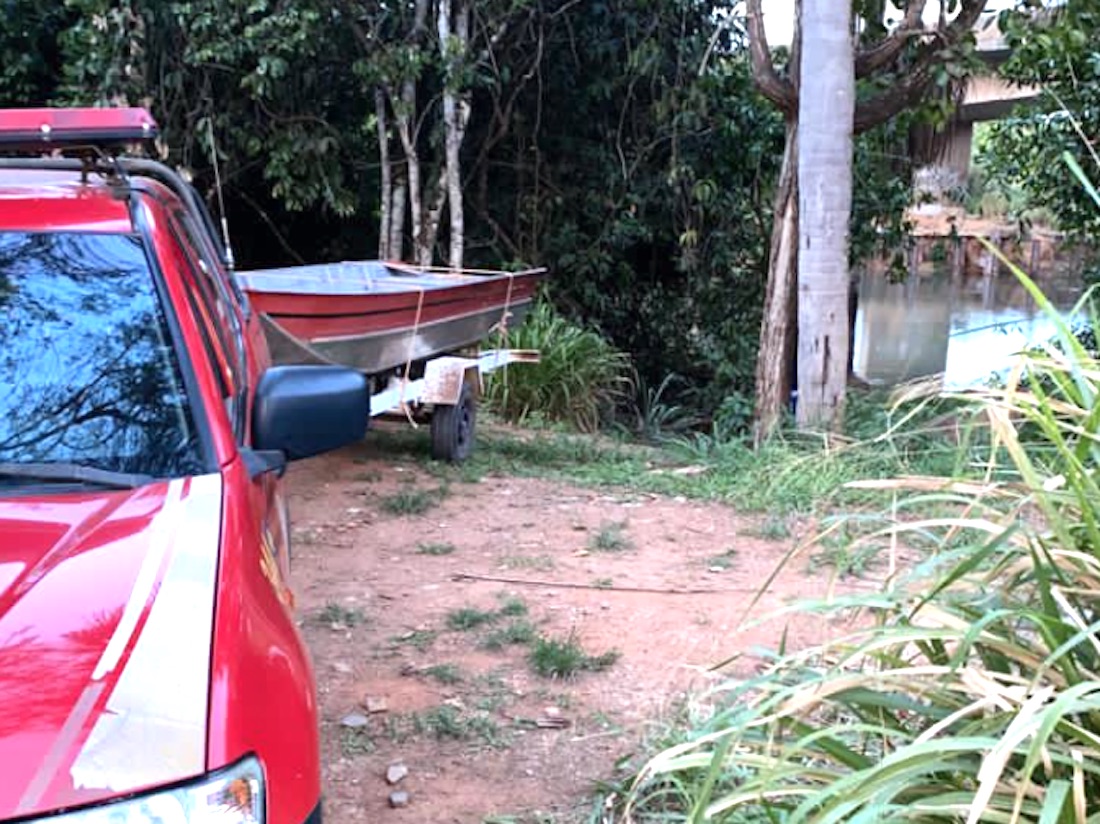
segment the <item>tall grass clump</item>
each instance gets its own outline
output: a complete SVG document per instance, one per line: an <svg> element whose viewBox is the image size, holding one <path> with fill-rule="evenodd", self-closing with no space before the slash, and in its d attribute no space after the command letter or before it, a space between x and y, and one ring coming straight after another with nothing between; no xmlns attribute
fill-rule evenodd
<svg viewBox="0 0 1100 824"><path fill-rule="evenodd" d="M532 349L541 352L540 362L501 370L490 375L486 384L485 400L494 411L509 420L522 423L533 419L551 422L563 422L583 432L595 432L611 413L628 386L628 357L596 332L577 325L558 314L546 300L540 300L534 306L523 324L494 343L516 349Z"/></svg>
<svg viewBox="0 0 1100 824"><path fill-rule="evenodd" d="M608 804L607 822L967 822L1082 824L1100 821L1100 375L1100 364L1023 272L1019 279L1058 326L1057 341L1024 354L1000 386L969 391L958 398L985 427L985 460L980 472L965 478L909 477L856 484L897 495L892 521L882 532L895 546L932 537L932 551L917 567L891 578L881 592L817 608L858 614L857 630L825 646L782 655L756 677L727 685L714 699L716 711L645 764Z"/></svg>

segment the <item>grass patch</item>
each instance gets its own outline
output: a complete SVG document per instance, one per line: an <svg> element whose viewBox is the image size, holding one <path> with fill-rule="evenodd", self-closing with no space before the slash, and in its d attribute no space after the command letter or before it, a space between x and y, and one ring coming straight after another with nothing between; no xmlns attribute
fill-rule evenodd
<svg viewBox="0 0 1100 824"><path fill-rule="evenodd" d="M575 634L571 634L565 638L556 638L540 637L534 643L530 651L528 659L535 672L544 677L561 678L570 678L583 671L603 671L612 666L621 655L618 651L612 650L596 656L589 655L576 639Z"/></svg>
<svg viewBox="0 0 1100 824"><path fill-rule="evenodd" d="M429 630L415 630L402 635L396 636L390 638L390 643L396 645L405 645L410 646L419 651L423 651L430 647L434 642L439 634L435 631Z"/></svg>
<svg viewBox="0 0 1100 824"><path fill-rule="evenodd" d="M783 541L791 538L791 532L787 517L773 514L768 516L760 523L748 529L744 530L743 534L769 541Z"/></svg>
<svg viewBox="0 0 1100 824"><path fill-rule="evenodd" d="M520 598L512 596L501 595L502 604L497 610L484 610L468 606L453 610L447 614L446 621L448 627L453 630L462 631L467 631L498 622L504 618L514 618L521 617L527 614L528 608L525 602Z"/></svg>
<svg viewBox="0 0 1100 824"><path fill-rule="evenodd" d="M779 523L792 513L819 511L840 505L877 505L885 499L880 492L842 488L850 481L904 475L953 475L974 465L981 451L979 442L959 450L956 438L946 436L943 424L944 403L923 408L910 421L929 422L883 433L912 411L913 403L890 408L884 393L849 392L849 438L782 432L755 452L745 439L696 432L654 445L640 445L613 437L580 435L550 430L518 430L482 421L477 451L459 468L430 465L428 433L408 430L376 431L368 446L381 457L413 457L445 487L465 473L551 479L642 494L658 494L727 502L743 510L765 512L775 523L764 527L774 539L782 539ZM508 562L522 568L521 556L509 556ZM678 472L686 467L703 471Z"/></svg>
<svg viewBox="0 0 1100 824"><path fill-rule="evenodd" d="M535 556L523 555L508 555L503 557L500 561L500 566L505 569L519 569L549 571L554 569L556 565L554 560L551 556L544 554Z"/></svg>
<svg viewBox="0 0 1100 824"><path fill-rule="evenodd" d="M537 637L537 628L528 620L516 620L504 626L491 631L482 639L481 646L486 649L497 650L510 646L525 645L532 644Z"/></svg>
<svg viewBox="0 0 1100 824"><path fill-rule="evenodd" d="M448 487L444 485L434 489L402 489L395 493L379 499L379 507L388 514L402 516L414 516L423 514L439 504L449 493Z"/></svg>
<svg viewBox="0 0 1100 824"><path fill-rule="evenodd" d="M449 663L444 663L431 666L423 670L424 674L441 684L446 685L454 685L462 682L464 678L460 669L456 665Z"/></svg>
<svg viewBox="0 0 1100 824"><path fill-rule="evenodd" d="M498 611L499 615L506 617L520 617L528 614L528 608L526 602L521 598L514 596L505 596L502 600L502 604Z"/></svg>
<svg viewBox="0 0 1100 824"><path fill-rule="evenodd" d="M598 552L622 552L634 548L633 542L625 532L627 525L626 521L603 523L598 531L590 537L588 544L590 550Z"/></svg>
<svg viewBox="0 0 1100 824"><path fill-rule="evenodd" d="M418 543L416 550L417 554L426 555L436 557L446 556L454 553L456 550L455 544L444 542L436 543Z"/></svg>
<svg viewBox="0 0 1100 824"><path fill-rule="evenodd" d="M874 544L846 537L829 537L823 541L820 549L810 556L809 569L811 573L827 568L833 569L839 578L851 577L862 578L877 561L882 548Z"/></svg>
<svg viewBox="0 0 1100 824"><path fill-rule="evenodd" d="M486 712L465 713L450 705L441 705L416 713L394 715L386 719L386 735L396 743L402 743L415 737L428 736L439 741L461 741L481 743L493 747L504 747L507 742L499 726Z"/></svg>
<svg viewBox="0 0 1100 824"><path fill-rule="evenodd" d="M372 737L368 732L366 726L357 728L342 728L340 732L340 749L343 756L348 757L354 757L374 753L376 745Z"/></svg>
<svg viewBox="0 0 1100 824"><path fill-rule="evenodd" d="M338 629L355 627L365 623L367 619L365 614L361 609L354 607L349 607L333 602L329 602L315 615L315 621L319 624Z"/></svg>
<svg viewBox="0 0 1100 824"><path fill-rule="evenodd" d="M731 547L723 552L710 557L706 559L706 564L708 568L726 570L732 568L736 563L738 552L737 548Z"/></svg>
<svg viewBox="0 0 1100 824"><path fill-rule="evenodd" d="M468 631L497 621L500 617L497 611L480 609L472 607L463 607L449 612L446 617L446 623L449 629L460 631Z"/></svg>

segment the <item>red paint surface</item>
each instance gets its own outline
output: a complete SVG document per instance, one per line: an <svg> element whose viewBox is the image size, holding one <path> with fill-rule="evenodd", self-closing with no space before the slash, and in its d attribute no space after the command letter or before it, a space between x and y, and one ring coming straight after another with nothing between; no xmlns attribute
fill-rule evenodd
<svg viewBox="0 0 1100 824"><path fill-rule="evenodd" d="M200 397L191 399L197 416L206 418L223 481L223 503L218 562L207 739L207 770L216 770L251 752L260 758L268 775L268 820L274 824L300 824L317 805L321 794L316 700L309 658L293 621L285 580L287 551L279 482L273 474L249 479L211 365L202 353L199 323L188 303L183 267L198 251L179 247L169 229L168 213L182 208L176 198L156 182L133 181L148 228L146 240L153 251L191 363ZM0 820L12 816L32 779L51 765L50 751L91 681L91 675L122 614L143 558L150 549L149 521L163 502L166 484L155 484L138 491L0 498ZM127 200L96 177L84 183L76 173L0 170L0 230L134 232ZM49 777L47 794L30 813L101 799L101 795L74 795L67 772L126 660L125 654L116 673L109 677L98 703ZM232 310L243 325L246 353L244 375L234 374L254 388L270 360L257 314L233 302ZM270 533L276 563L264 566L263 533ZM229 275L216 263L214 276L226 283Z"/></svg>
<svg viewBox="0 0 1100 824"><path fill-rule="evenodd" d="M158 483L135 491L0 498L0 764L0 819L14 814L26 789L48 760L59 760L57 773L68 769L99 712L90 712L79 726L74 744L58 749L60 732L91 683L92 674L121 618L142 563L151 546L150 524L163 505L168 484ZM45 811L64 803L94 800L105 794L67 792L61 798L52 790L34 807L20 812ZM122 669L122 664L102 681L101 706ZM44 775L48 787L55 784L56 774Z"/></svg>
<svg viewBox="0 0 1100 824"><path fill-rule="evenodd" d="M274 584L262 571L261 526L250 514L264 510L274 517L276 488L250 483L239 461L225 472L225 518L217 606L210 703L209 763L228 764L251 752L259 754L267 773L271 824L301 824L316 805L320 795L320 766L317 707L311 663L295 625L290 606L283 602L285 579ZM277 550L280 576L286 576L286 543Z"/></svg>

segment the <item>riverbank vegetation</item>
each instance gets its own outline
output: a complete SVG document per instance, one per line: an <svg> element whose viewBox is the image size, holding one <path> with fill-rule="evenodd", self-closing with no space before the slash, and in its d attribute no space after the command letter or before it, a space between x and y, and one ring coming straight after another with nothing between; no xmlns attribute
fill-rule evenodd
<svg viewBox="0 0 1100 824"><path fill-rule="evenodd" d="M924 392L854 395L836 432L779 431L752 443L754 384L776 203L785 203L779 175L791 123L758 92L743 21L696 1L358 3L315 0L68 0L63 5L9 0L0 19L0 101L5 105L124 102L149 104L164 127L166 159L190 169L203 193L212 194L212 153L218 153L241 267L383 255L504 267L549 265L553 282L528 327L510 332L508 344L543 349L542 366L501 375L486 388L489 405L528 429L488 433L477 456L462 467L438 467L439 492L494 471L566 476L586 483L717 500L766 513L776 532L804 515L837 552L874 551L892 558L886 587L869 595L814 606L828 616L859 614L852 636L830 647L778 653L762 673L718 688L602 799L603 821L1033 821L1039 824L1094 821L1100 790L1100 492L1096 476L1100 427L1100 362L1056 313L1057 343L1030 353L1002 381L946 398ZM989 174L1053 213L1062 228L1085 235L1095 229L1094 199L1060 160L1072 136L1083 149L1072 169L1096 179L1096 0L1071 0L1042 37L1006 16L1013 78L1045 82L1051 108L997 128L989 143ZM858 180L852 215L854 261L899 238L912 168L906 151L913 119L949 118L952 84L966 65L949 62L933 82L941 104L868 130L855 144ZM789 70L793 53L783 47L772 54L772 69ZM403 448L424 441L416 431L387 441ZM860 10L883 17L885 4L868 2ZM1043 293L1018 271L1039 306ZM916 562L896 566L899 548Z"/></svg>

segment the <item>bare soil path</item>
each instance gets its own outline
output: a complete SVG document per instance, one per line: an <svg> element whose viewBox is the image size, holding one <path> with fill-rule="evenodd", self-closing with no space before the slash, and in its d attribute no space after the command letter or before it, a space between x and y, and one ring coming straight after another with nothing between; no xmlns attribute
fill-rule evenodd
<svg viewBox="0 0 1100 824"><path fill-rule="evenodd" d="M842 629L808 616L772 621L738 632L748 603L791 544L760 537L760 521L724 505L587 488L543 480L490 476L471 483L444 484L417 459L378 452L374 435L363 444L294 467L289 474L294 535L293 576L302 625L316 665L322 713L326 822L523 823L558 824L585 820L595 782L616 779L616 763L637 753L715 677L707 669L720 660L740 655L723 673L746 673L759 663L758 649L775 648L786 625L788 646L808 645ZM619 656L607 669L554 678L537 674L528 658L541 640L573 643L594 658L613 651ZM800 597L824 596L827 574L810 574L804 561L783 572L752 612L762 616ZM396 784L387 783L387 770L398 763L409 770ZM408 793L405 806L390 807L393 792Z"/></svg>

